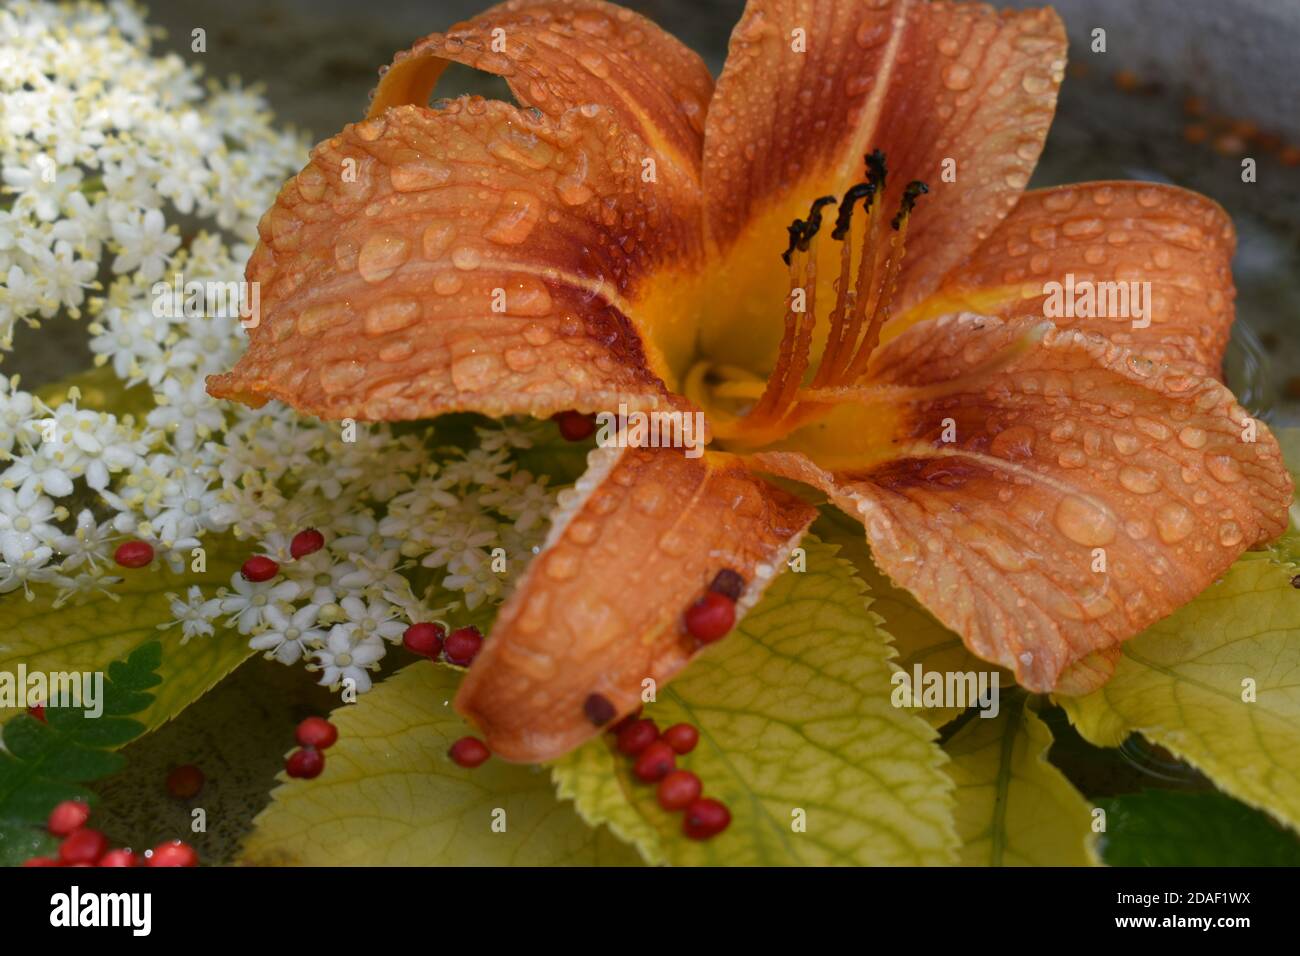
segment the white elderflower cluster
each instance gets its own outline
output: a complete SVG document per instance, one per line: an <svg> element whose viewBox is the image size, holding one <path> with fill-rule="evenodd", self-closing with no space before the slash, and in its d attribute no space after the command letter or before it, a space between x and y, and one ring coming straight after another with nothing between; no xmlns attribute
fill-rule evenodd
<svg viewBox="0 0 1300 956"><path fill-rule="evenodd" d="M152 32L133 1L58 3L13 0L0 11L0 355L44 320L86 318L89 343L112 409L88 407L79 388L45 400L21 388L17 377L0 376L0 623L8 601L46 597L55 605L113 591L128 577L164 565L179 578L163 628L180 630L182 643L232 628L270 658L320 669L323 683L369 687L369 673L410 623L499 600L541 543L555 492L516 465L516 451L532 446L539 424L480 429L475 448L433 448L430 434L304 418L276 402L257 410L213 401L203 389L206 375L229 368L243 347L238 312L184 307L188 283L238 283L255 240L257 220L308 155L306 138L276 126L260 94L237 85L204 84L199 68L175 55L151 55ZM278 565L265 581L234 572L228 588L183 581L219 555L225 560L262 555ZM325 546L294 558L294 537L307 529L319 529Z"/></svg>

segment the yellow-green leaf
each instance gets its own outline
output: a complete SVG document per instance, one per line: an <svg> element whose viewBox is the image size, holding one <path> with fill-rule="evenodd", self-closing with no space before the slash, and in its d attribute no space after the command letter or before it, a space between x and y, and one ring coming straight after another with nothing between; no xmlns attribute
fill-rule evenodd
<svg viewBox="0 0 1300 956"><path fill-rule="evenodd" d="M1123 654L1113 678L1097 692L1078 698L1059 699L1082 736L1099 746L1117 746L1131 733L1139 733L1206 772L1221 789L1248 804L1264 810L1294 828L1300 827L1300 592L1290 584L1292 569L1259 558L1238 561L1224 577L1191 603L1123 645Z"/></svg>
<svg viewBox="0 0 1300 956"><path fill-rule="evenodd" d="M451 669L420 661L399 671L353 703L334 710L331 720L339 729L339 740L327 751L325 771L313 781L288 780L282 773L271 803L254 821L254 830L245 842L241 861L258 865L638 865L637 855L603 828L588 828L568 804L557 799L545 770L492 760L471 771L455 765L446 754L452 742L471 731L450 706L459 678Z"/></svg>
<svg viewBox="0 0 1300 956"><path fill-rule="evenodd" d="M961 841L961 863L970 866L1091 865L1097 862L1095 839L1091 826L1091 806L1046 757L1053 738L1022 693L1003 695L1001 712L994 718L975 716L968 720L944 746L952 761L947 770L957 785L956 822Z"/></svg>
<svg viewBox="0 0 1300 956"><path fill-rule="evenodd" d="M638 847L648 861L680 865L877 864L952 863L956 846L950 788L933 729L911 711L891 706L892 650L849 563L838 558L834 547L806 538L807 571L783 573L732 634L703 653L645 712L662 726L688 721L700 730L700 743L679 765L700 775L707 795L726 802L734 818L727 831L707 842L693 842L681 834L682 816L658 808L654 788L635 781L626 758L610 754L608 740L597 740L555 764L554 773L562 795L572 798L588 822L603 822Z"/></svg>
<svg viewBox="0 0 1300 956"><path fill-rule="evenodd" d="M226 537L205 537L206 572L198 573L148 569L122 570L123 582L112 587L112 596L96 591L82 601L56 608L48 594L27 602L21 590L0 597L0 670L14 671L21 662L29 672L102 672L110 662L125 658L141 644L159 639L164 647L160 674L164 681L156 688L154 702L136 718L152 731L199 697L252 654L245 637L220 627L212 637L194 637L182 646L179 626L161 632L157 626L173 619L166 593L182 594L192 585L202 585L209 596L217 586L227 584L245 549ZM0 709L0 723L22 711Z"/></svg>
<svg viewBox="0 0 1300 956"><path fill-rule="evenodd" d="M814 527L820 537L841 546L841 556L851 561L857 573L866 584L872 597L872 608L883 620L883 626L898 651L897 665L910 676L918 663L926 672L999 672L1001 687L1012 687L1014 679L1010 672L977 658L966 649L959 635L940 624L911 593L894 585L890 579L879 571L872 559L863 526L838 509L826 509ZM917 713L935 727L941 727L959 715L962 708L947 706L920 709Z"/></svg>

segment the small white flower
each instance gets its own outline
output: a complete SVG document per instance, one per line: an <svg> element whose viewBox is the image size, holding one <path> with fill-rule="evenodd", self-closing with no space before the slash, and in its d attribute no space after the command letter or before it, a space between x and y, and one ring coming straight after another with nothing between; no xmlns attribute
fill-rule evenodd
<svg viewBox="0 0 1300 956"><path fill-rule="evenodd" d="M283 566L283 570L287 579L296 583L300 588L300 596L315 607L336 604L350 592L343 583L344 579L357 571L356 565L347 561L340 561L324 549Z"/></svg>
<svg viewBox="0 0 1300 956"><path fill-rule="evenodd" d="M174 445L179 449L193 449L198 441L221 429L224 424L224 418L220 406L206 393L203 380L197 379L184 383L176 378L165 380L160 394L155 394L159 406L148 413L147 420L149 425L168 432Z"/></svg>
<svg viewBox="0 0 1300 956"><path fill-rule="evenodd" d="M214 632L213 622L222 610L222 602L219 598L205 599L200 587L193 585L188 589L185 599L171 593L166 594L174 620L157 626L159 630L168 630L179 624L182 629L182 646L195 636L211 636Z"/></svg>
<svg viewBox="0 0 1300 956"><path fill-rule="evenodd" d="M250 582L236 571L231 578L231 585L235 593L221 598L221 612L231 615L226 624L234 625L241 634L249 634L265 624L268 608L278 602L291 602L299 593L299 585L291 581Z"/></svg>
<svg viewBox="0 0 1300 956"><path fill-rule="evenodd" d="M347 618L340 624L351 631L354 636L363 641L379 638L399 643L406 628L405 624L395 619L396 609L386 602L379 600L364 601L357 597L345 597L339 604Z"/></svg>
<svg viewBox="0 0 1300 956"><path fill-rule="evenodd" d="M352 681L358 693L363 693L371 689L371 680L367 670L385 655L383 641L355 642L345 626L337 625L329 633L326 646L312 652L312 656L323 673L319 684L332 687L347 679Z"/></svg>
<svg viewBox="0 0 1300 956"><path fill-rule="evenodd" d="M53 550L48 546L40 544L34 536L10 531L0 533L0 554L3 558L0 568L0 594L8 593L22 587L28 600L34 599L29 584L36 582L49 582L57 579L57 569L48 566Z"/></svg>
<svg viewBox="0 0 1300 956"><path fill-rule="evenodd" d="M308 652L308 648L325 642L327 632L314 628L318 614L318 608L311 606L301 608L289 615L281 606L271 606L266 614L267 627L253 636L248 643L252 649L265 651L268 658L273 657L285 665L294 664Z"/></svg>
<svg viewBox="0 0 1300 956"><path fill-rule="evenodd" d="M143 281L153 282L163 275L167 259L180 243L180 237L168 229L162 213L157 209L150 208L142 217L137 217L129 221L117 221L112 224L112 236L121 249L111 265L114 273L124 273L138 270Z"/></svg>

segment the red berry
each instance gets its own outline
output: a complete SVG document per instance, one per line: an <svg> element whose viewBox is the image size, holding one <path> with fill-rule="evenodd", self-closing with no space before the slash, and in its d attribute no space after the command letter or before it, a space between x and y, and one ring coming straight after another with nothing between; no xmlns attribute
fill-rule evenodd
<svg viewBox="0 0 1300 956"><path fill-rule="evenodd" d="M321 532L313 528L309 528L298 532L290 541L290 554L294 559L298 559L320 550L325 545L325 539Z"/></svg>
<svg viewBox="0 0 1300 956"><path fill-rule="evenodd" d="M403 638L404 646L409 650L419 655L436 659L443 649L443 639L446 633L445 629L441 624L426 622L412 624L404 633Z"/></svg>
<svg viewBox="0 0 1300 956"><path fill-rule="evenodd" d="M250 582L265 582L276 576L279 571L279 564L270 558L260 555L255 555L244 562L241 568L241 575Z"/></svg>
<svg viewBox="0 0 1300 956"><path fill-rule="evenodd" d="M52 835L64 837L86 824L90 814L90 809L86 802L78 800L66 800L61 802L51 811L47 823L47 828Z"/></svg>
<svg viewBox="0 0 1300 956"><path fill-rule="evenodd" d="M114 558L117 564L126 568L136 569L148 566L154 560L154 547L147 542L139 540L130 540L119 545L115 551Z"/></svg>
<svg viewBox="0 0 1300 956"><path fill-rule="evenodd" d="M638 755L658 739L658 728L655 722L649 719L642 719L633 722L618 733L616 743L618 750L624 754L631 756Z"/></svg>
<svg viewBox="0 0 1300 956"><path fill-rule="evenodd" d="M731 821L731 816L726 806L717 800L706 798L700 798L691 803L686 810L683 822L683 831L690 839L705 840L715 836L725 830Z"/></svg>
<svg viewBox="0 0 1300 956"><path fill-rule="evenodd" d="M628 726L637 721L640 717L643 710L643 706L638 706L636 710L626 716L610 728L610 732L616 734L620 732Z"/></svg>
<svg viewBox="0 0 1300 956"><path fill-rule="evenodd" d="M62 862L56 858L48 857L34 857L26 859L22 864L23 867L59 867L63 866Z"/></svg>
<svg viewBox="0 0 1300 956"><path fill-rule="evenodd" d="M466 736L455 741L449 749L449 755L454 762L463 767L472 769L484 763L490 756L490 751L482 741L472 736Z"/></svg>
<svg viewBox="0 0 1300 956"><path fill-rule="evenodd" d="M723 637L733 626L735 619L735 605L733 601L719 592L710 591L706 593L686 611L684 618L688 632L702 643L711 643Z"/></svg>
<svg viewBox="0 0 1300 956"><path fill-rule="evenodd" d="M94 864L108 850L108 842L106 837L98 831L90 828L80 828L69 834L63 841L59 849L59 857L65 864L86 863Z"/></svg>
<svg viewBox="0 0 1300 956"><path fill-rule="evenodd" d="M681 810L699 798L702 791L702 782L693 772L678 769L671 772L660 782L657 793L658 802L665 810L674 811Z"/></svg>
<svg viewBox="0 0 1300 956"><path fill-rule="evenodd" d="M675 768L675 755L669 745L657 740L648 745L639 755L633 767L634 774L643 782L652 783L661 780Z"/></svg>
<svg viewBox="0 0 1300 956"><path fill-rule="evenodd" d="M199 859L197 853L193 848L179 840L173 840L154 847L151 854L147 859L146 865L150 867L194 867L198 865Z"/></svg>
<svg viewBox="0 0 1300 956"><path fill-rule="evenodd" d="M482 646L483 637L480 631L474 626L467 626L452 631L447 637L444 643L444 654L447 661L462 666L469 666L478 654Z"/></svg>
<svg viewBox="0 0 1300 956"><path fill-rule="evenodd" d="M552 416L557 423L561 436L568 441L575 442L584 440L593 434L595 430L595 423L591 416L575 411L565 411Z"/></svg>
<svg viewBox="0 0 1300 956"><path fill-rule="evenodd" d="M661 739L666 743L678 754L686 754L692 751L698 743L699 733L695 727L686 723L680 723L670 727L663 732Z"/></svg>
<svg viewBox="0 0 1300 956"><path fill-rule="evenodd" d="M295 733L296 740L301 746L324 750L337 741L338 737L337 728L326 719L316 716L312 716L301 721L297 727Z"/></svg>
<svg viewBox="0 0 1300 956"><path fill-rule="evenodd" d="M101 867L111 867L115 868L128 867L134 867L140 864L140 860L131 850L122 848L110 850L101 857L98 864Z"/></svg>
<svg viewBox="0 0 1300 956"><path fill-rule="evenodd" d="M166 787L169 794L176 799L187 800L197 795L204 785L205 779L204 775L200 769L193 765L184 765L171 770L166 779Z"/></svg>
<svg viewBox="0 0 1300 956"><path fill-rule="evenodd" d="M293 752L286 760L286 772L291 778L306 779L312 779L318 776L323 770L325 762L324 754L312 747L304 747Z"/></svg>
<svg viewBox="0 0 1300 956"><path fill-rule="evenodd" d="M43 723L47 722L45 714L45 709L43 704L37 704L28 707L26 711L30 716Z"/></svg>

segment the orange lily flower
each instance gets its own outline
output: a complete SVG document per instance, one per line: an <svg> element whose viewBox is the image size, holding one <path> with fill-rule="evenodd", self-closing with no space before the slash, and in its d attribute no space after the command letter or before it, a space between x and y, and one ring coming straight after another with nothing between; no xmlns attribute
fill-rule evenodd
<svg viewBox="0 0 1300 956"><path fill-rule="evenodd" d="M912 0L749 0L716 88L700 58L645 18L598 0L515 0L417 43L383 74L367 118L323 142L264 217L247 278L260 283L264 318L234 371L210 379L211 393L257 405L273 397L319 417L394 421L466 410L494 415L702 409L712 438L702 458L671 448L601 448L558 514L545 547L507 602L455 701L501 757L527 762L558 757L638 705L645 678L664 684L701 650L682 617L723 569L742 579L739 614L756 602L817 512L758 473L802 481L863 523L876 563L984 659L1005 666L1031 691L1084 692L1108 678L1121 642L1197 595L1243 552L1283 532L1293 489L1275 441L1218 380L1233 313L1233 225L1220 207L1199 195L1164 185L1112 181L1024 192L1047 133L1067 55L1063 26L1051 10L999 13L982 6ZM1111 316L1044 319L1047 282L1150 282L1149 324ZM453 61L505 77L520 106L473 97L426 105L442 70Z"/></svg>

